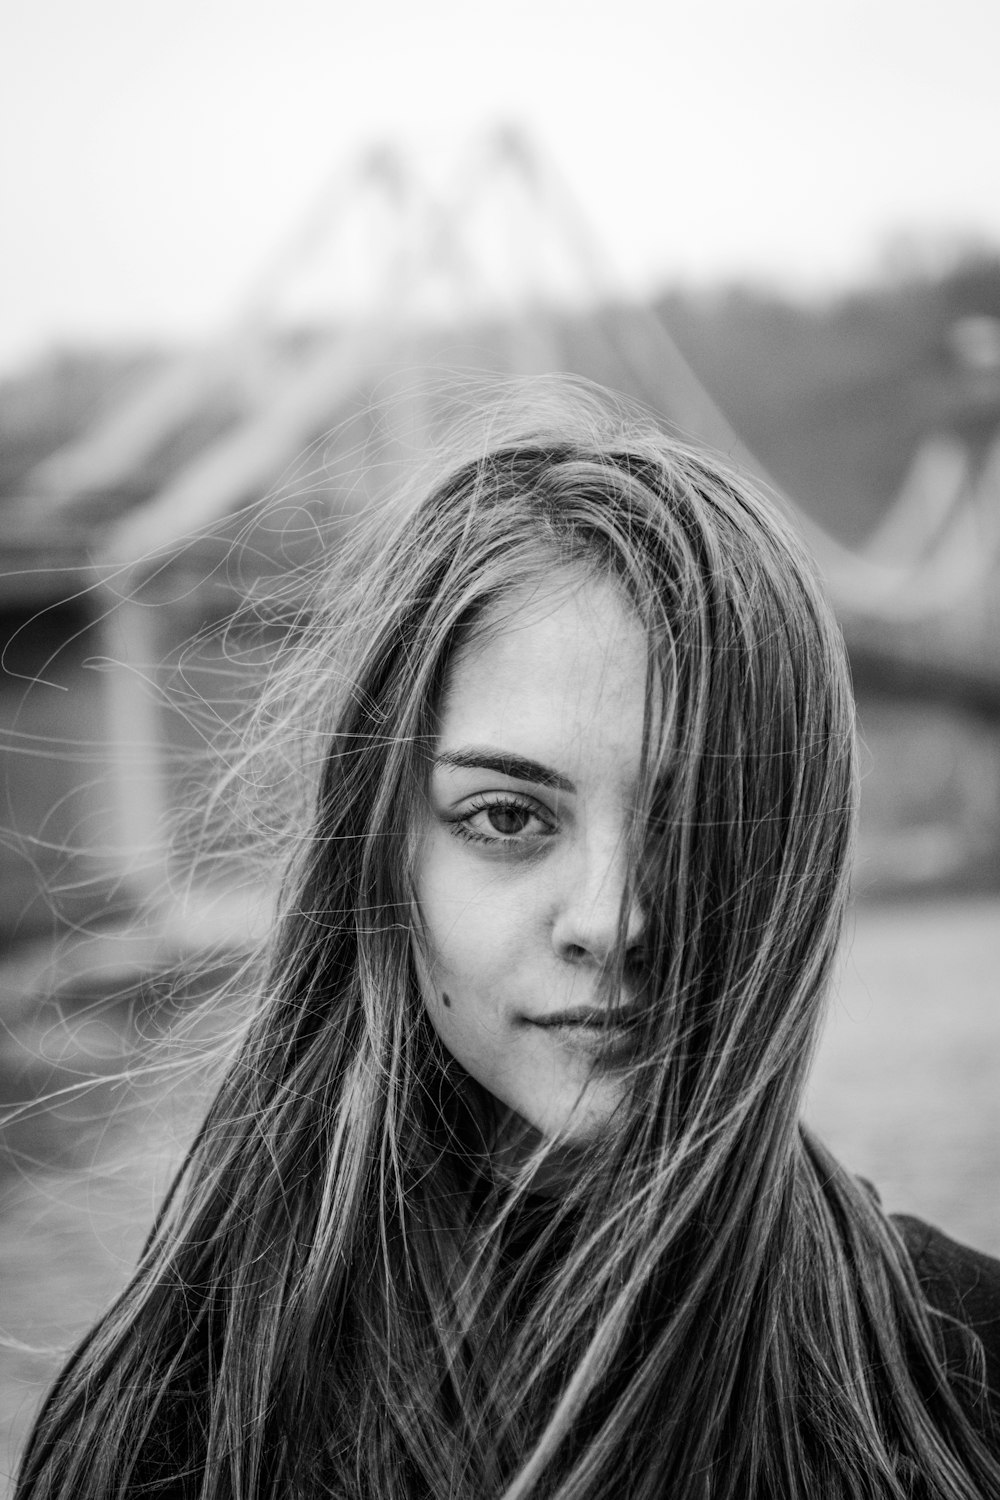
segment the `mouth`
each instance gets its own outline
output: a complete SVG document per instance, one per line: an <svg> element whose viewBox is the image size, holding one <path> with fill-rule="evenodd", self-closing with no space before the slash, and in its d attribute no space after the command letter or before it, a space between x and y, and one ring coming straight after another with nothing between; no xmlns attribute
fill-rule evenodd
<svg viewBox="0 0 1000 1500"><path fill-rule="evenodd" d="M639 1022L643 1013L639 1006L613 1008L579 1007L546 1013L540 1016L528 1018L530 1024L544 1030L575 1030L611 1035L633 1029Z"/></svg>
<svg viewBox="0 0 1000 1500"><path fill-rule="evenodd" d="M529 1021L531 1025L546 1033L560 1050L587 1058L590 1067L602 1073L628 1068L637 1058L638 1026L643 1014L642 1007L631 1006L616 1009L581 1007L546 1013Z"/></svg>

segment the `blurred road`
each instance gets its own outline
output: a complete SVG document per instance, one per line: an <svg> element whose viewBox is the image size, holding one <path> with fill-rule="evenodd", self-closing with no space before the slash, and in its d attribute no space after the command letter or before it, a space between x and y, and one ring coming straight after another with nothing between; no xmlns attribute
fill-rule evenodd
<svg viewBox="0 0 1000 1500"><path fill-rule="evenodd" d="M807 1115L845 1165L876 1182L888 1210L910 1212L929 1219L951 1235L1000 1257L1000 896L916 901L884 907L861 907L849 934L829 1021L813 1075Z"/></svg>

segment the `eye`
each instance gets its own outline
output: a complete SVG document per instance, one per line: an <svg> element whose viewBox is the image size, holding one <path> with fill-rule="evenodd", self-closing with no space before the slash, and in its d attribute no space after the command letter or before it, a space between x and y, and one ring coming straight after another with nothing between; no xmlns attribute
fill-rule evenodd
<svg viewBox="0 0 1000 1500"><path fill-rule="evenodd" d="M498 845L529 844L556 832L552 818L529 800L508 794L484 794L460 813L454 820L453 827L456 834L471 841Z"/></svg>
<svg viewBox="0 0 1000 1500"><path fill-rule="evenodd" d="M506 836L515 835L523 831L527 824L531 815L525 808L513 806L495 805L484 810L482 815L493 831Z"/></svg>

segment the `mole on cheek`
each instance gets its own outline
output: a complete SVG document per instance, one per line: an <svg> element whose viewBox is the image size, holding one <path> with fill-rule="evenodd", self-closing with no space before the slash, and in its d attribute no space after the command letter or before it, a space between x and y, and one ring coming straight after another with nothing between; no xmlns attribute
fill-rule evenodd
<svg viewBox="0 0 1000 1500"><path fill-rule="evenodd" d="M447 993L442 991L442 999L444 1007L450 1009L452 1005L451 999Z"/></svg>

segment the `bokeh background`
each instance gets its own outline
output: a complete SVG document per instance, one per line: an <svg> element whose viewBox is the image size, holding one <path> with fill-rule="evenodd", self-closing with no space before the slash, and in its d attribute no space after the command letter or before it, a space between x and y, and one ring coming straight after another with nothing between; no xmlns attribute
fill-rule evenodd
<svg viewBox="0 0 1000 1500"><path fill-rule="evenodd" d="M855 907L808 1112L848 1164L877 1182L889 1206L923 1214L954 1235L1000 1255L1000 330L1000 11L984 0L935 5L719 0L685 8L634 0L583 10L552 0L504 7L209 0L37 0L6 10L0 52L0 180L5 222L0 264L0 1489L59 1354L123 1283L210 1084L201 1058L239 1000L200 1004L239 963L268 918L268 874L250 860L238 805L205 799L239 746L242 722L301 617L306 576L369 505L382 504L467 403L468 383L563 371L613 386L759 475L782 495L815 550L846 633L858 691L865 785Z"/></svg>

